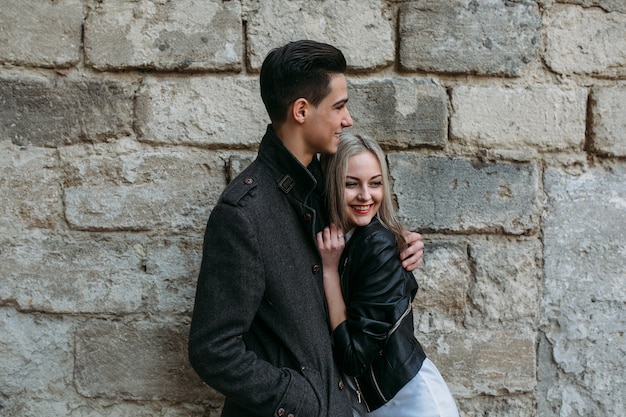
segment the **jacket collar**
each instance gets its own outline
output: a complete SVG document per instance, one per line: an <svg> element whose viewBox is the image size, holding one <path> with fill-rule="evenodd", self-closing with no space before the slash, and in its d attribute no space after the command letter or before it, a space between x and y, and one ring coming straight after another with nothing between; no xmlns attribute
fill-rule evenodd
<svg viewBox="0 0 626 417"><path fill-rule="evenodd" d="M316 178L309 169L300 163L297 159L284 145L282 141L275 133L271 125L269 125L259 147L258 158L268 166L275 173L274 177L278 187L286 194L288 194L304 202L312 190L314 190L321 178ZM318 169L319 162L315 157L311 165ZM321 170L317 169L312 170L320 176Z"/></svg>

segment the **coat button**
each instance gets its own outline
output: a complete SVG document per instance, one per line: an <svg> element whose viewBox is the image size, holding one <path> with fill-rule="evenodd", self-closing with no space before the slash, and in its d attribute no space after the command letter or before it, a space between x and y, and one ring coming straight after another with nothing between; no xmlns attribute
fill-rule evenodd
<svg viewBox="0 0 626 417"><path fill-rule="evenodd" d="M314 264L312 268L312 272L315 274L319 272L321 268L322 267L318 264Z"/></svg>
<svg viewBox="0 0 626 417"><path fill-rule="evenodd" d="M285 409L283 408L281 408L277 410L277 416L281 417L284 416L285 412Z"/></svg>
<svg viewBox="0 0 626 417"><path fill-rule="evenodd" d="M343 380L339 380L338 385L339 390L343 390L345 386Z"/></svg>
<svg viewBox="0 0 626 417"><path fill-rule="evenodd" d="M249 185L253 183L253 179L251 178L247 178L245 179L244 180L244 184Z"/></svg>
<svg viewBox="0 0 626 417"><path fill-rule="evenodd" d="M309 213L305 213L307 214L304 214L303 218L305 222L311 222L312 220L312 215Z"/></svg>

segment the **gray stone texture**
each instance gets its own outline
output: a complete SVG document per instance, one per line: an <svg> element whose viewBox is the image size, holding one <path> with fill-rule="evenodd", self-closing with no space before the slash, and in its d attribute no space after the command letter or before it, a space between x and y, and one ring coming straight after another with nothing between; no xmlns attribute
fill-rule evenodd
<svg viewBox="0 0 626 417"><path fill-rule="evenodd" d="M621 415L624 411L626 392L626 375L620 371L626 367L626 343L624 337L626 326L626 271L624 266L626 223L626 170L623 165L609 165L574 176L549 168L545 174L547 202L543 231L544 237L545 288L543 298L542 329L546 337L544 349L552 360L548 362L553 368L552 377L541 387L549 407L557 407L568 415Z"/></svg>
<svg viewBox="0 0 626 417"><path fill-rule="evenodd" d="M218 154L190 149L170 150L143 147L135 143L122 141L116 145L103 145L95 150L91 147L78 146L65 148L60 155L66 173L64 197L65 216L70 227L77 230L118 231L157 229L175 231L203 228L210 209L215 203L225 184L224 163Z"/></svg>
<svg viewBox="0 0 626 417"><path fill-rule="evenodd" d="M221 396L202 383L189 364L187 358L187 327L176 324L132 323L101 321L88 321L76 331L76 350L75 381L77 390L81 395L91 398L122 398L132 400L162 400L190 402L210 398L215 399Z"/></svg>
<svg viewBox="0 0 626 417"><path fill-rule="evenodd" d="M0 63L50 68L66 68L77 64L81 57L81 37L83 13L81 0L32 1L14 0L2 0L0 6Z"/></svg>
<svg viewBox="0 0 626 417"><path fill-rule="evenodd" d="M223 76L225 77L196 77L164 79L148 78L142 84L137 95L137 122L138 134L141 141L153 143L193 145L203 147L236 147L257 145L260 141L269 120L261 99L258 78Z"/></svg>
<svg viewBox="0 0 626 417"><path fill-rule="evenodd" d="M409 228L431 232L484 233L503 232L509 234L525 234L538 230L539 212L537 193L537 169L531 164L487 163L461 158L437 157L424 157L407 153L394 153L388 155L391 175L394 181L393 189L399 205L398 212Z"/></svg>
<svg viewBox="0 0 626 417"><path fill-rule="evenodd" d="M133 68L167 70L193 70L236 71L240 70L243 56L243 41L240 3L236 1L200 0L155 1L141 0L131 2L122 0L108 0L97 4L85 19L85 51L87 64L101 70L117 70L127 68Z"/></svg>
<svg viewBox="0 0 626 417"><path fill-rule="evenodd" d="M533 59L540 43L541 14L536 3L529 1L514 2L498 0L454 0L450 1L428 0L402 3L399 20L399 65L403 70L412 71L417 70L441 73L466 73L510 76L519 76L525 65Z"/></svg>
<svg viewBox="0 0 626 417"><path fill-rule="evenodd" d="M4 77L0 76L0 141L8 140L20 145L49 146L53 147L78 143L106 141L119 135L129 134L132 130L133 106L133 86L103 79L76 78L66 79L60 77L46 78L23 77L18 79L14 77Z"/></svg>
<svg viewBox="0 0 626 417"><path fill-rule="evenodd" d="M544 17L546 29L546 49L544 57L547 64L552 70L560 74L583 74L622 78L626 75L626 29L624 28L623 13L608 13L597 8L584 9L576 6L561 6L547 11Z"/></svg>
<svg viewBox="0 0 626 417"><path fill-rule="evenodd" d="M247 18L247 45L249 49L248 59L250 67L254 70L260 70L264 58L270 50L291 41L302 39L311 39L329 43L344 51L349 67L359 71L391 66L394 60L394 27L390 17L384 14L384 0L301 1L281 0L267 1L243 0Z"/></svg>
<svg viewBox="0 0 626 417"><path fill-rule="evenodd" d="M65 390L72 386L73 358L71 349L72 327L68 321L62 318L37 314L23 314L10 309L0 308L0 353L0 374L2 378L0 401L7 397L19 395L27 388L31 396L46 399L54 398L62 395Z"/></svg>
<svg viewBox="0 0 626 417"><path fill-rule="evenodd" d="M590 115L590 148L597 154L612 156L626 157L626 85L621 85L616 87L597 87L592 90L590 104L591 104Z"/></svg>
<svg viewBox="0 0 626 417"><path fill-rule="evenodd" d="M585 118L587 98L587 91L582 88L568 89L546 86L536 86L524 88L482 87L460 86L452 90L451 99L453 110L450 125L451 137L463 144L479 147L502 149L535 149L539 151L550 151L582 148L585 140Z"/></svg>
<svg viewBox="0 0 626 417"><path fill-rule="evenodd" d="M580 5L586 7L599 7L608 12L617 12L626 13L626 3L622 0L558 0L559 3L564 3Z"/></svg>
<svg viewBox="0 0 626 417"><path fill-rule="evenodd" d="M350 82L349 87L350 101L349 108L357 131L369 135L387 147L396 148L412 148L418 146L426 146L442 148L447 144L448 108L448 97L444 88L431 79L386 78L378 80L367 79L364 83L357 80Z"/></svg>
<svg viewBox="0 0 626 417"><path fill-rule="evenodd" d="M524 331L515 328L474 331L470 330L421 338L426 353L437 366L446 370L442 372L450 388L460 399L482 395L491 395L495 396L504 392L516 395L533 392L536 387L535 367L536 363L536 348L534 338L530 331Z"/></svg>
<svg viewBox="0 0 626 417"><path fill-rule="evenodd" d="M0 235L6 237L19 235L24 228L33 228L52 229L60 222L61 200L61 182L62 178L58 164L57 151L52 149L31 147L20 147L9 142L0 140L0 193L2 200L0 207Z"/></svg>

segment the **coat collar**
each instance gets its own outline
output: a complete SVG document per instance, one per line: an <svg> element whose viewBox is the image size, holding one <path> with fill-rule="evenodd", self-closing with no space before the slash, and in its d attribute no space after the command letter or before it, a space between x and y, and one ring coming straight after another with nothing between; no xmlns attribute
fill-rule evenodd
<svg viewBox="0 0 626 417"><path fill-rule="evenodd" d="M259 147L258 158L266 164L274 173L274 177L278 187L282 191L304 202L311 191L315 189L319 182L322 187L321 174L321 170L319 166L319 161L315 157L310 167L310 170L299 162L295 156L285 147L282 141L276 134L271 125L269 125Z"/></svg>

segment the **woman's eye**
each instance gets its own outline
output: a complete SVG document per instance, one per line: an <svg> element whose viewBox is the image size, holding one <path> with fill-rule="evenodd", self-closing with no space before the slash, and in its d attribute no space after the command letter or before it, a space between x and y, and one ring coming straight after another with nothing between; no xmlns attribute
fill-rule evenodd
<svg viewBox="0 0 626 417"><path fill-rule="evenodd" d="M369 184L373 187L379 187L383 185L381 181L376 181Z"/></svg>
<svg viewBox="0 0 626 417"><path fill-rule="evenodd" d="M353 182L346 182L345 186L348 188L351 188L357 186L357 184Z"/></svg>

